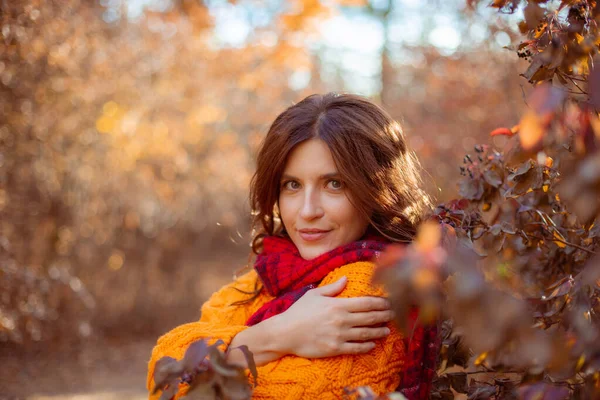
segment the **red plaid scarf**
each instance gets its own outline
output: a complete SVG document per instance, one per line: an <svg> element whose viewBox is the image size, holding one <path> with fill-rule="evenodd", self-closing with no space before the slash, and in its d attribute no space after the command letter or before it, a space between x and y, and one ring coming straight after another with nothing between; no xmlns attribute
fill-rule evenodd
<svg viewBox="0 0 600 400"><path fill-rule="evenodd" d="M387 243L384 238L370 237L339 247L310 260L306 260L302 258L296 246L287 238L269 236L263 240L263 251L257 257L254 267L269 294L277 298L266 303L249 318L246 325L251 326L271 317L284 312L310 289L315 287L324 277L337 268L354 262L371 260L379 254L385 247Z"/></svg>
<svg viewBox="0 0 600 400"><path fill-rule="evenodd" d="M296 301L310 289L316 287L323 278L336 268L356 261L367 261L377 256L377 253L383 250L387 243L383 238L371 237L335 249L311 260L304 260L295 246L289 239L278 237L266 237L263 242L263 250L256 260L255 267L268 293L276 298L265 304L250 317L245 325L251 326L285 311ZM404 339L407 352L407 360L405 369L402 373L400 386L396 388L410 400L428 400L433 378L435 374L440 342L437 325L425 326L417 324L412 334ZM416 322L418 317L418 308L413 308L410 317L412 323Z"/></svg>
<svg viewBox="0 0 600 400"><path fill-rule="evenodd" d="M418 308L414 307L411 311L409 317L412 322L408 325L413 327L412 333L403 339L407 350L405 370L401 374L401 382L397 390L403 394L408 400L424 400L429 399L429 395L432 388L432 381L436 374L438 356L441 343L441 338L438 334L438 329L437 324L425 326L417 322L419 313Z"/></svg>

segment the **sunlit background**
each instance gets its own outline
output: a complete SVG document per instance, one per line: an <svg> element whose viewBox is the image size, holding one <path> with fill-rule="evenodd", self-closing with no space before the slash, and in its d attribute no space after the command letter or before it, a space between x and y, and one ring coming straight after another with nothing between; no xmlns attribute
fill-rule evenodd
<svg viewBox="0 0 600 400"><path fill-rule="evenodd" d="M181 323L197 319L202 301L248 262L250 234L247 192L254 165L254 154L271 121L286 107L314 92L347 91L369 96L402 122L409 141L425 168L429 190L441 201L454 197L462 159L478 142L503 146L502 139L487 137L492 128L518 122L528 84L519 74L525 69L514 53L503 48L518 45L516 25L520 15L503 15L485 7L469 9L465 0L231 0L143 0L59 1L23 0L2 2L0 42L0 358L8 373L0 373L0 388L20 397L98 391L113 388L143 395L145 362L158 335Z"/></svg>

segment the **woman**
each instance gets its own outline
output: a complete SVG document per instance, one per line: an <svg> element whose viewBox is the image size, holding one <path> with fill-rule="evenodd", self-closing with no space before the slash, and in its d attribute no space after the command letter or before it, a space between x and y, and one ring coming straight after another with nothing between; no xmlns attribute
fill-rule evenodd
<svg viewBox="0 0 600 400"><path fill-rule="evenodd" d="M393 314L382 290L370 283L374 268L373 262L388 242L410 242L420 221L430 208L430 199L422 190L417 159L407 147L400 125L378 106L359 96L331 93L310 96L282 112L271 125L258 156L257 169L251 184L251 206L255 210L253 252L257 255L254 269L217 292L203 305L200 321L179 326L159 339L149 363L148 390L154 387L153 374L156 361L166 355L180 360L191 342L204 338L220 338L231 348L246 344L252 352L258 368L258 383L252 395L257 399L333 399L342 397L344 389L368 385L377 393L386 393L402 386L409 398L425 398L432 374L423 372L435 358L427 344L427 330L418 330L408 342L391 324ZM229 353L228 361L246 366L243 353L235 351ZM182 383L179 395L185 394L186 388Z"/></svg>

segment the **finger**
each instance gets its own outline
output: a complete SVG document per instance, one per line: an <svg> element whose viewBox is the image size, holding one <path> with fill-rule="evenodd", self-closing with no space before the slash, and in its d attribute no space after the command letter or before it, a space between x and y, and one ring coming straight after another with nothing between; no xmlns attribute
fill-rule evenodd
<svg viewBox="0 0 600 400"><path fill-rule="evenodd" d="M359 354L366 353L371 350L377 346L372 342L363 342L359 343L347 342L340 346L339 354Z"/></svg>
<svg viewBox="0 0 600 400"><path fill-rule="evenodd" d="M346 318L348 326L353 327L370 326L389 322L393 320L394 316L393 311L389 310L383 311L357 312L348 314Z"/></svg>
<svg viewBox="0 0 600 400"><path fill-rule="evenodd" d="M380 327L376 328L370 327L362 327L358 328L350 328L344 336L347 341L367 341L379 339L384 338L390 334L390 329L386 327Z"/></svg>
<svg viewBox="0 0 600 400"><path fill-rule="evenodd" d="M377 297L365 296L367 297L344 298L336 299L339 303L338 305L342 307L346 310L350 312L380 311L389 310L391 309L391 303L385 298L381 297Z"/></svg>
<svg viewBox="0 0 600 400"><path fill-rule="evenodd" d="M347 277L343 275L343 277L336 281L330 284L320 287L313 289L313 293L317 293L324 296L335 296L343 291L347 283Z"/></svg>

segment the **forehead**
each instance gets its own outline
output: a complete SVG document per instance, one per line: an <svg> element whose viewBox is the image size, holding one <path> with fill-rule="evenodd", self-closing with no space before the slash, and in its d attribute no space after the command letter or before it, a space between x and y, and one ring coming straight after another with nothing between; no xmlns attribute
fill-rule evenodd
<svg viewBox="0 0 600 400"><path fill-rule="evenodd" d="M284 171L284 174L299 176L307 176L328 174L338 172L330 150L325 142L319 138L314 138L301 143L292 150L288 157Z"/></svg>

